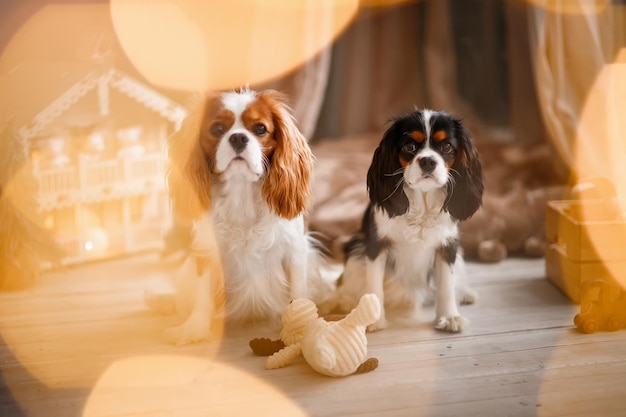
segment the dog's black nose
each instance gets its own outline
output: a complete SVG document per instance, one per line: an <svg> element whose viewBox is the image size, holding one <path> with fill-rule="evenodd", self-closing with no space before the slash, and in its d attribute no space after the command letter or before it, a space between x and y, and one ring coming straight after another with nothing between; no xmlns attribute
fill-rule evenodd
<svg viewBox="0 0 626 417"><path fill-rule="evenodd" d="M229 142L234 150L237 154L241 153L245 148L249 140L247 136L245 134L241 133L234 133L236 134L232 134L229 138Z"/></svg>
<svg viewBox="0 0 626 417"><path fill-rule="evenodd" d="M437 163L433 158L429 157L424 157L419 159L419 165L423 172L428 173L432 172L435 168Z"/></svg>

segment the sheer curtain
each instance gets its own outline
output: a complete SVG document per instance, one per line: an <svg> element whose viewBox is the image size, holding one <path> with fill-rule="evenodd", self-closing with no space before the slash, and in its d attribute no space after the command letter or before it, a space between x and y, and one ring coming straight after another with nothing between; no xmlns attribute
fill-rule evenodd
<svg viewBox="0 0 626 417"><path fill-rule="evenodd" d="M328 84L315 134L315 138L339 138L353 134L380 132L390 117L410 111L415 106L446 110L462 117L470 127L477 140L488 142L527 142L545 141L545 128L538 108L529 42L526 1L520 0L480 1L474 0L427 0L403 2L385 7L364 7L351 25L332 47Z"/></svg>
<svg viewBox="0 0 626 417"><path fill-rule="evenodd" d="M623 81L626 76L626 7L619 2L579 0L562 1L538 1L529 8L529 30L533 54L536 85L541 113L551 138L561 158L569 164L574 174L573 181L584 177L600 175L619 181L610 162L612 155L619 154L624 155L624 130L618 127L626 112L626 86Z"/></svg>

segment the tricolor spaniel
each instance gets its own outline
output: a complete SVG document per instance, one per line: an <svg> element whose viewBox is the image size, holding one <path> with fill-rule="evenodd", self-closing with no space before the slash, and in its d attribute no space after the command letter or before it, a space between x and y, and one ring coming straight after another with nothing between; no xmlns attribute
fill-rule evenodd
<svg viewBox="0 0 626 417"><path fill-rule="evenodd" d="M307 142L297 127L283 95L271 90L257 92L246 89L238 92L226 92L202 99L201 110L189 117L180 133L170 140L171 165L168 182L175 213L195 219L193 253L183 266L174 302L176 310L188 317L183 325L171 330L169 337L179 344L202 340L208 336L212 318L221 310L227 322L272 321L278 325L283 308L295 297L308 297L316 300L323 296L326 287L319 273L320 254L313 239L305 231L303 216L311 195L310 182L314 159ZM164 304L173 303L160 297L148 295L147 303L162 311Z"/></svg>
<svg viewBox="0 0 626 417"><path fill-rule="evenodd" d="M343 309L351 309L362 293L375 293L387 307L400 300L417 304L428 298L419 299L418 295L435 291L436 315L435 328L452 332L461 331L465 321L458 312L456 291L459 290L461 303L473 303L476 294L464 284L464 263L459 248L458 223L472 216L481 205L483 189L482 163L468 131L459 120L445 113L427 110L417 111L395 119L384 135L374 154L367 176L369 203L364 215L360 232L345 246L347 259L338 298ZM368 329L373 330L384 329L387 325L384 308L381 318Z"/></svg>

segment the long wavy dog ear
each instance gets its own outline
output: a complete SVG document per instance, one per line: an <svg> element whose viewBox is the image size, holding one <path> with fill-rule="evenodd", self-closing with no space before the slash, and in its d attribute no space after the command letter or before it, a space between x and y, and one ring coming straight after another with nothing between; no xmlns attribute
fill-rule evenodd
<svg viewBox="0 0 626 417"><path fill-rule="evenodd" d="M205 106L208 97L197 95L190 105L190 113L184 121L180 129L168 138L169 162L167 181L174 214L184 220L193 220L198 218L211 207L211 199L210 195L211 183L210 173L207 160L203 152L200 144Z"/></svg>
<svg viewBox="0 0 626 417"><path fill-rule="evenodd" d="M401 136L397 121L386 131L377 149L375 150L372 161L367 174L367 184L370 201L376 206L382 208L391 218L406 213L409 206L409 201L403 189L403 172L399 157L399 143Z"/></svg>
<svg viewBox="0 0 626 417"><path fill-rule="evenodd" d="M444 205L444 210L448 211L452 217L460 221L468 219L478 210L482 203L482 198L484 187L484 182L482 164L479 154L474 144L470 133L458 119L454 119L454 127L455 135L459 142L459 146L455 160L451 170L451 177L447 184L448 195Z"/></svg>
<svg viewBox="0 0 626 417"><path fill-rule="evenodd" d="M299 129L283 94L272 90L266 90L258 94L271 106L276 129L275 136L277 144L271 158L269 170L263 184L262 193L267 203L278 216L288 219L293 218L305 212L309 203L312 193L310 185L314 162L314 158L310 148L305 138Z"/></svg>

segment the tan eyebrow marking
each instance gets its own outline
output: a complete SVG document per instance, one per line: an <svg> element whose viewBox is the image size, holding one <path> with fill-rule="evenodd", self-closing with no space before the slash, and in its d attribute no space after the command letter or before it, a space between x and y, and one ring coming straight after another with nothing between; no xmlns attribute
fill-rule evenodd
<svg viewBox="0 0 626 417"><path fill-rule="evenodd" d="M440 131L436 131L433 135L433 138L436 142L440 142L446 139L447 139L447 135L445 131L439 130Z"/></svg>
<svg viewBox="0 0 626 417"><path fill-rule="evenodd" d="M416 141L420 143L421 143L425 140L425 136L423 132L419 131L412 131L414 132L410 132L408 135Z"/></svg>

